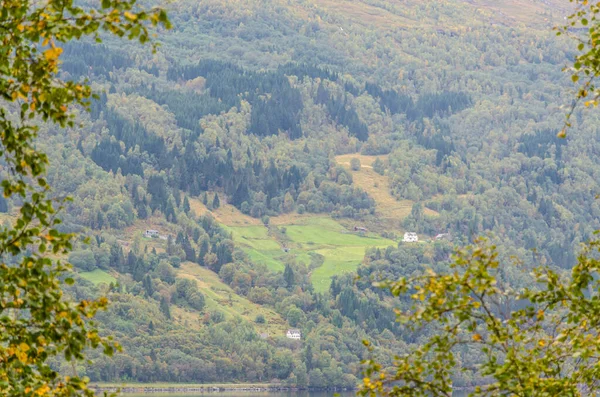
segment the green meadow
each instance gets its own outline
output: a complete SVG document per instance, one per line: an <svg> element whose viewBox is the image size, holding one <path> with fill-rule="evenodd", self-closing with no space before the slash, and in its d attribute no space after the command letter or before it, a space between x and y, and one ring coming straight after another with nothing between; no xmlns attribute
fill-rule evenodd
<svg viewBox="0 0 600 397"><path fill-rule="evenodd" d="M283 271L286 260L293 259L308 266L312 261L311 255L318 254L322 256L324 260L323 264L312 271L311 278L316 290L323 291L328 290L332 276L354 271L361 262L368 247L385 247L398 244L394 240L385 239L373 234L369 234L362 236L348 230L331 218L323 217L307 217L295 221L291 224L274 226L270 229L263 225L226 227L232 234L235 242L243 249L254 262L264 264L270 269L276 271ZM284 246L290 251L285 253Z"/></svg>
<svg viewBox="0 0 600 397"><path fill-rule="evenodd" d="M112 282L116 282L118 280L108 273L100 269L96 269L89 272L80 272L79 275L86 280L91 282L96 285L103 283L108 284Z"/></svg>

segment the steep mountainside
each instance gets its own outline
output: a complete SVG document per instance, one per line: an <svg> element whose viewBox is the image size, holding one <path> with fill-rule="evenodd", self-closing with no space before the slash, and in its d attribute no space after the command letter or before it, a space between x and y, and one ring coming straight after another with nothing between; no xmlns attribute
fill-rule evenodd
<svg viewBox="0 0 600 397"><path fill-rule="evenodd" d="M569 269L579 243L600 227L600 208L596 201L598 174L598 114L588 113L584 124L577 119L568 140L557 139L572 86L560 70L574 54L572 43L555 36L551 28L562 21L569 4L559 0L381 1L178 0L169 4L174 30L160 33L163 44L155 55L133 44L77 42L66 46L62 59L66 77L90 80L100 95L77 128L66 130L44 129L40 143L51 158L50 180L57 193L75 197L64 214L66 228L92 237L90 245L80 244L70 258L82 280L69 291L78 298L107 294L114 304L99 318L103 331L115 335L126 348L113 362L103 358L81 370L95 381L258 382L272 381L314 386L352 385L360 375L360 361L369 355L360 340L373 340L376 354L400 353L420 339L395 323L392 308L403 305L370 286L369 279L410 274L428 266L445 268L454 245L467 244L480 235L489 235L504 257L519 256L525 269L542 262ZM527 279L518 268L504 276L509 283L526 284ZM285 330L298 327L303 333L301 342L285 339ZM404 232L418 232L420 243L402 244ZM0 203L7 221L19 202ZM472 384L481 381L467 373L456 384ZM478 359L464 352L463 362L466 367ZM158 238L144 236L146 230L157 230Z"/></svg>

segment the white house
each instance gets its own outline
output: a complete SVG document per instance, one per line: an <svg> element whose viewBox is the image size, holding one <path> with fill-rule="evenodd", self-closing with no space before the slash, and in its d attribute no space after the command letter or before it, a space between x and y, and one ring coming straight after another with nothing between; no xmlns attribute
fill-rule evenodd
<svg viewBox="0 0 600 397"><path fill-rule="evenodd" d="M408 242L410 243L417 242L419 241L418 236L416 233L412 232L407 232L404 234L403 241L404 242Z"/></svg>
<svg viewBox="0 0 600 397"><path fill-rule="evenodd" d="M449 234L447 233L440 233L435 236L435 240L440 240L447 239L449 238Z"/></svg>
<svg viewBox="0 0 600 397"><path fill-rule="evenodd" d="M301 331L297 329L288 329L286 336L287 338L291 339L300 340L301 338Z"/></svg>
<svg viewBox="0 0 600 397"><path fill-rule="evenodd" d="M160 236L159 231L151 229L144 231L144 237L149 238L159 238Z"/></svg>

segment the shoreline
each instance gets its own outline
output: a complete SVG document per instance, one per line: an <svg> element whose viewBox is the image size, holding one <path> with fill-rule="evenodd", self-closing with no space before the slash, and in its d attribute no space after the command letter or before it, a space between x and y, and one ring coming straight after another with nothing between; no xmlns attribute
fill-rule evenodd
<svg viewBox="0 0 600 397"><path fill-rule="evenodd" d="M106 392L110 393L119 392L123 394L131 394L135 393L140 394L171 393L214 393L234 391L239 392L284 392L307 391L311 390L320 391L353 391L357 388L340 387L322 388L300 387L296 387L273 384L170 384L125 384L121 385L113 384L90 384L89 387L98 393Z"/></svg>

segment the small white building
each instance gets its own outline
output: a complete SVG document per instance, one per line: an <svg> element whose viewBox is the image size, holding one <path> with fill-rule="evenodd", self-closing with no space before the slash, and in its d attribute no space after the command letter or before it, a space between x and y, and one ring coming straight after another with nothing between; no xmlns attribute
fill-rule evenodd
<svg viewBox="0 0 600 397"><path fill-rule="evenodd" d="M407 232L404 234L403 241L404 242L413 243L419 241L418 236L416 233L412 232Z"/></svg>
<svg viewBox="0 0 600 397"><path fill-rule="evenodd" d="M440 240L449 239L449 234L447 233L440 233L435 236L435 240Z"/></svg>
<svg viewBox="0 0 600 397"><path fill-rule="evenodd" d="M159 238L160 236L159 231L151 229L149 229L144 232L144 237L149 238Z"/></svg>
<svg viewBox="0 0 600 397"><path fill-rule="evenodd" d="M301 338L301 331L298 329L288 329L287 334L286 332L286 337L290 339L300 340Z"/></svg>

